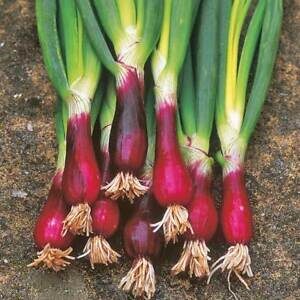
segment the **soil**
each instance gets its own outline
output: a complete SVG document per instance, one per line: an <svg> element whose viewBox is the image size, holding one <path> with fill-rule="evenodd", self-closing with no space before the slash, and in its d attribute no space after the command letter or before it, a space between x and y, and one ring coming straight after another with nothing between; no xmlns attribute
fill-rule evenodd
<svg viewBox="0 0 300 300"><path fill-rule="evenodd" d="M65 271L58 274L47 270L27 268L26 265L32 261L36 252L32 237L32 228L49 189L49 184L55 168L56 148L53 119L55 96L44 69L37 37L34 12L34 2L26 0L0 0L0 200L0 299L127 299L127 295L117 289L118 282L130 268L130 260L124 256L117 267L101 267L91 270L87 261L78 261ZM297 261L297 235L299 231L299 119L299 105L300 91L299 80L300 2L296 0L286 0L282 33L279 53L270 90L258 125L252 140L246 159L246 182L253 209L255 222L255 236L250 246L250 252L253 262L254 277L247 281L251 287L250 292L233 279L232 287L241 299L300 299L300 293L297 283L299 276L299 261ZM162 264L157 269L157 288L156 299L233 299L227 288L226 275L220 273L215 276L208 287L203 281L189 280L186 276L170 278L169 271L176 258L176 251L166 250L172 255L164 255ZM223 241L217 240L211 246L211 255L213 262L225 252L227 247ZM215 183L216 196L219 201L221 178L220 170L216 168ZM118 238L114 243L117 248L122 247Z"/></svg>

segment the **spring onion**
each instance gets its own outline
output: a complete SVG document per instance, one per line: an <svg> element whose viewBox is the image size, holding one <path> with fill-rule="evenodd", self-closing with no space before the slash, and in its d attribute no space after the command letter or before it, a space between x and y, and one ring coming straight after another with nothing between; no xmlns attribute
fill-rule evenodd
<svg viewBox="0 0 300 300"><path fill-rule="evenodd" d="M223 203L221 211L221 224L226 241L231 245L227 253L214 263L208 281L217 270L228 271L228 282L229 290L233 293L230 286L230 277L233 272L248 290L249 286L241 275L253 276L248 246L253 234L252 215L245 186L244 175L244 161L245 153L250 137L253 132L266 95L277 53L282 16L282 0L259 0L247 30L240 56L237 54L240 41L240 34L249 5L250 1L235 0L231 8L231 1L222 1L224 16L220 24L221 28L220 43L220 61L219 82L216 117L217 129L221 145L222 152L218 153L217 158L223 169ZM258 56L254 76L254 81L250 89L248 102L245 101L250 70L254 63L254 54L258 45Z"/></svg>
<svg viewBox="0 0 300 300"><path fill-rule="evenodd" d="M193 59L190 52L188 53L184 68L179 102L180 114L180 118L183 132L180 135L180 143L194 182L194 188L192 200L187 207L189 215L189 219L193 232L189 231L185 234L185 241L182 253L178 261L171 270L173 275L187 271L190 277L194 276L201 278L209 275L209 267L208 262L210 258L208 254L210 250L207 246L207 242L211 240L217 228L217 212L215 207L211 189L212 173L212 159L208 157L210 139L214 117L215 102L217 87L217 73L218 69L217 58L218 4L218 0L204 0L201 4L198 22L196 24L194 34L195 41L191 44L194 51Z"/></svg>
<svg viewBox="0 0 300 300"><path fill-rule="evenodd" d="M84 234L88 236L91 230L90 206L96 199L100 190L101 178L92 144L91 133L90 108L98 83L101 69L100 64L92 48L82 24L82 20L76 8L74 0L61 0L57 1L36 0L36 9L38 32L44 60L49 76L57 92L68 108L67 135L67 149L66 160L62 183L64 198L67 203L72 206L70 212L64 222L63 235L70 231L76 234Z"/></svg>
<svg viewBox="0 0 300 300"><path fill-rule="evenodd" d="M163 227L166 244L170 241L176 242L178 236L184 233L190 226L188 219L188 213L185 207L191 199L192 195L192 180L182 158L178 143L176 129L177 89L178 77L182 67L194 21L195 13L198 9L199 1L193 0L189 1L177 0L164 0L164 12L161 36L159 42L158 46L154 53L152 60L152 68L155 85L156 111L156 146L155 159L153 171L153 194L160 205L166 208L165 214L160 222L152 225L156 231Z"/></svg>
<svg viewBox="0 0 300 300"><path fill-rule="evenodd" d="M58 147L58 153L57 164L55 174L52 179L51 187L45 204L36 222L34 230L34 240L36 245L39 250L37 257L32 263L27 266L31 267L35 267L41 264L44 266L57 272L64 269L70 264L70 260L74 260L74 257L70 255L73 250L71 246L74 236L70 233L68 233L64 236L60 235L63 227L63 221L69 212L68 208L63 199L62 186L62 179L64 170L66 150L66 143L62 113L62 103L59 99L58 102L56 116L56 132Z"/></svg>

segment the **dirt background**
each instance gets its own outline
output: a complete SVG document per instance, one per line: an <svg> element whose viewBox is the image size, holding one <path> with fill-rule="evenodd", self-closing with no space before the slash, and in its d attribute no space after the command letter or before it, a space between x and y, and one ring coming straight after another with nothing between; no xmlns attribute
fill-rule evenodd
<svg viewBox="0 0 300 300"><path fill-rule="evenodd" d="M127 296L118 290L117 286L122 276L128 271L130 264L128 259L122 258L119 265L107 268L98 266L93 272L86 261L75 262L67 271L58 274L45 270L28 269L26 265L32 260L36 252L31 234L34 223L47 194L50 180L55 168L55 156L56 150L53 118L55 95L49 83L43 66L36 33L33 1L21 0L0 0L0 256L0 299L127 299ZM251 287L251 292L246 290L234 280L233 288L242 299L300 299L300 294L297 284L299 273L296 252L300 242L296 240L299 233L299 182L297 176L299 172L299 103L300 91L299 80L300 0L286 0L282 35L280 49L270 91L247 156L247 186L255 217L255 237L251 245L251 253L255 276L248 281ZM168 271L175 261L175 250L165 259L163 265L157 269L157 299L233 299L228 291L224 274L218 274L209 286L196 280L190 281L185 277L171 278ZM214 260L225 252L226 247L219 242L214 242L211 254ZM216 169L216 197L220 200L220 170Z"/></svg>

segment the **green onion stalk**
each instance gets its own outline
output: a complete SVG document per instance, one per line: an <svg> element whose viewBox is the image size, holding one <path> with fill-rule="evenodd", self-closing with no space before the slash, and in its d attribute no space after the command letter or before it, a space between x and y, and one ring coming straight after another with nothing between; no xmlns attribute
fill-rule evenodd
<svg viewBox="0 0 300 300"><path fill-rule="evenodd" d="M174 276L182 272L187 272L190 277L194 277L202 278L209 275L209 249L207 244L212 238L217 228L218 219L211 188L213 159L209 157L209 147L214 118L217 84L218 60L217 56L218 10L218 0L202 0L200 7L198 17L193 34L193 42L186 58L181 81L179 103L178 132L181 146L186 163L192 175L194 187L192 199L187 207L189 215L189 220L192 230L188 230L184 236L184 243L181 255L177 263L173 267L171 271Z"/></svg>
<svg viewBox="0 0 300 300"><path fill-rule="evenodd" d="M68 233L64 236L60 235L63 227L63 221L70 210L64 201L62 190L62 179L64 170L66 150L66 140L63 122L62 103L59 99L58 102L56 114L56 133L58 148L58 153L57 164L55 174L52 179L51 187L46 201L37 219L33 234L35 243L39 251L37 253L37 258L27 266L30 267L35 267L42 265L57 272L66 268L74 258L71 254L73 250L71 246L73 241L74 237L71 233Z"/></svg>
<svg viewBox="0 0 300 300"><path fill-rule="evenodd" d="M155 232L163 228L166 243L171 242L176 243L178 237L188 230L191 226L188 220L188 212L185 206L189 203L192 197L192 180L181 155L177 137L176 120L178 78L185 58L192 29L200 1L194 0L189 1L179 0L164 0L164 11L162 27L159 43L152 57L152 68L155 86L156 112L156 141L155 160L153 170L153 193L160 206L166 208L165 213L162 220L152 225Z"/></svg>
<svg viewBox="0 0 300 300"><path fill-rule="evenodd" d="M158 39L161 25L163 4L161 0L141 0L137 1L131 0L101 0L93 1L93 7L89 0L77 0L77 4L94 47L100 59L106 67L114 76L116 80L117 103L111 131L111 137L109 145L112 166L114 177L102 187L107 196L115 200L119 198L126 198L131 202L142 195L147 191L147 186L139 179L146 158L147 148L147 133L144 106L144 66ZM104 40L97 17L99 18L101 26L112 43L116 60L112 55Z"/></svg>
<svg viewBox="0 0 300 300"><path fill-rule="evenodd" d="M282 19L282 0L262 0L258 1L245 34L245 38L239 55L240 38L242 29L251 1L247 0L235 0L233 4L229 1L222 1L220 20L219 55L220 62L216 118L217 130L221 145L221 151L217 153L217 159L223 170L223 204L221 210L221 225L226 240L230 246L227 253L214 263L208 281L209 282L213 274L219 269L228 272L228 280L229 290L233 293L230 286L230 277L233 272L248 290L249 286L241 275L253 276L248 246L253 234L252 215L244 181L244 167L245 153L251 136L253 132L266 97L277 53ZM250 69L254 69L254 78L252 86L248 86ZM257 62L254 63L254 55L257 48Z"/></svg>
<svg viewBox="0 0 300 300"><path fill-rule="evenodd" d="M57 93L64 103L68 116L66 123L66 159L62 182L63 193L66 203L71 206L70 212L64 221L63 235L70 231L74 234L90 235L91 229L91 222L90 207L98 197L101 184L101 178L93 147L91 135L91 102L94 96L100 78L101 68L100 62L91 46L80 15L75 4L75 0L62 0L56 1L36 0L36 10L38 33L45 66L51 81Z"/></svg>

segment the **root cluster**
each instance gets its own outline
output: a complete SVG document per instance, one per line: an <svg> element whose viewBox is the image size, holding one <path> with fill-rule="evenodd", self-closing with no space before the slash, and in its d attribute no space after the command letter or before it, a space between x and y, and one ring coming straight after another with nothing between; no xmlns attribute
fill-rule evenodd
<svg viewBox="0 0 300 300"><path fill-rule="evenodd" d="M120 198L122 199L126 198L132 203L134 199L140 197L146 193L148 189L148 187L142 184L137 177L136 178L133 174L126 172L128 173L119 172L114 178L111 182L102 187L102 190L105 190L105 195L110 198L114 200L116 200Z"/></svg>
<svg viewBox="0 0 300 300"><path fill-rule="evenodd" d="M131 292L134 297L143 297L146 299L151 299L155 292L155 286L156 282L155 277L155 272L153 266L151 262L144 258L140 258L135 260L132 267L129 271L125 277L123 277L119 285L119 289L120 288L127 292Z"/></svg>
<svg viewBox="0 0 300 300"><path fill-rule="evenodd" d="M63 227L62 234L63 236L69 231L73 233L73 234L89 236L92 231L92 225L91 210L90 206L86 203L82 204L81 204L74 206L72 206L70 211L69 213L63 222Z"/></svg>
<svg viewBox="0 0 300 300"><path fill-rule="evenodd" d="M180 259L178 261L171 270L172 275L176 275L182 272L188 271L189 276L192 277L194 276L200 278L204 277L209 275L209 268L208 261L212 259L208 255L209 250L204 241L194 240L196 241L185 241L181 255Z"/></svg>
<svg viewBox="0 0 300 300"><path fill-rule="evenodd" d="M233 272L244 286L249 290L250 290L248 285L241 275L246 275L249 277L253 277L253 273L251 269L251 259L249 253L248 246L240 244L236 244L235 246L230 246L226 254L218 259L212 266L212 270L208 278L207 284L209 283L211 278L215 272L219 269L223 272L228 271L227 279L229 292L230 291L236 300L238 299L234 292L233 292L231 288L231 284L230 280L232 272Z"/></svg>
<svg viewBox="0 0 300 300"><path fill-rule="evenodd" d="M183 206L177 205L173 205L168 207L164 215L162 220L150 226L154 228L154 232L158 231L163 226L163 230L166 244L170 242L176 243L179 236L186 232L188 229L193 232L192 228L188 220L188 213L187 209Z"/></svg>
<svg viewBox="0 0 300 300"><path fill-rule="evenodd" d="M89 255L90 263L93 270L95 265L96 264L103 264L107 266L109 264L117 262L117 261L120 256L117 252L113 250L108 242L105 238L100 235L98 235L89 238L84 248L83 253L79 258L84 256Z"/></svg>
<svg viewBox="0 0 300 300"><path fill-rule="evenodd" d="M55 248L51 248L50 244L48 243L41 251L37 252L37 256L38 256L32 263L27 266L30 267L36 267L41 264L45 267L52 269L57 272L61 270L63 270L72 262L68 261L76 259L72 256L70 256L70 253L74 250L70 247L63 251L63 250Z"/></svg>

